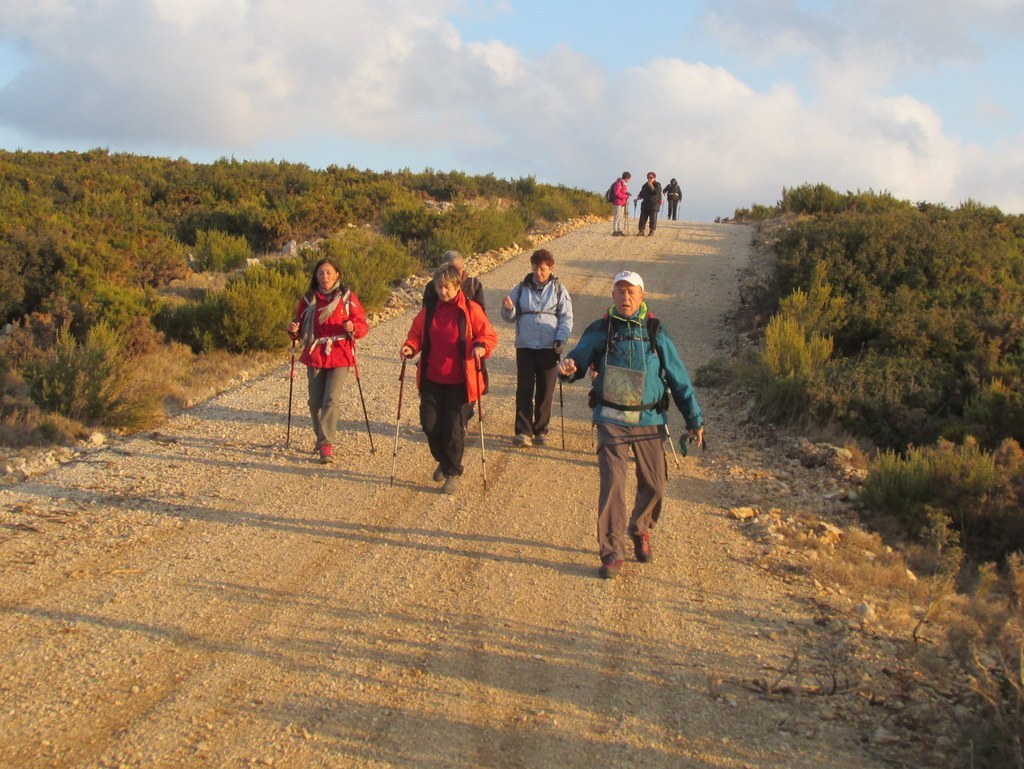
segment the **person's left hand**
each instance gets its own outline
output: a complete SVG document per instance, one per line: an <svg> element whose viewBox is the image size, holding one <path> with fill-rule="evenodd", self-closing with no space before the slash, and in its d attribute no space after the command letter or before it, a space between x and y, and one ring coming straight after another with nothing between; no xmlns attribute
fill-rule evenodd
<svg viewBox="0 0 1024 769"><path fill-rule="evenodd" d="M344 330L351 335L354 329L354 324L351 320L347 320L343 325Z"/></svg>

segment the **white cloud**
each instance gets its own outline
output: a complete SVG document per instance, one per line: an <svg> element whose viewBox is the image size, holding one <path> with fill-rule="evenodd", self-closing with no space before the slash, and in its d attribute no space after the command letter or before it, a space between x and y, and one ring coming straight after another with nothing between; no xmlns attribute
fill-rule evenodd
<svg viewBox="0 0 1024 769"><path fill-rule="evenodd" d="M418 167L438 166L437 158L452 159L461 170L523 176L600 190L624 168L678 178L687 191L683 211L705 219L754 202L773 203L784 186L823 182L837 189L885 189L900 197L953 203L968 196L1019 210L1024 190L1020 144L1007 143L992 151L951 139L933 105L893 90L889 70L911 50L913 59L970 53L977 27L952 28L930 1L913 0L890 12L894 4L868 0L861 16L848 4L818 3L819 13L792 10L811 6L731 0L718 3L717 29L764 62L782 58L804 74L794 78L777 68L774 82L756 87L725 67L661 57L624 71L609 70L564 44L530 57L506 40L465 41L445 19L458 0L203 0L107 0L100 2L46 0L49 13L18 12L0 19L0 35L28 50L28 64L0 93L0 137L15 132L59 146L103 145L130 152L189 146L244 157L256 148L330 146L380 150L378 168L399 167L392 158L424 158ZM984 26L1003 20L1010 31L1024 8L1024 0L937 1L957 19L974 10ZM925 39L937 31L950 35L948 53ZM315 159L274 152L277 158L316 164ZM357 157L333 157L329 162L365 164ZM927 24L911 17L935 15ZM501 1L486 8L507 11Z"/></svg>

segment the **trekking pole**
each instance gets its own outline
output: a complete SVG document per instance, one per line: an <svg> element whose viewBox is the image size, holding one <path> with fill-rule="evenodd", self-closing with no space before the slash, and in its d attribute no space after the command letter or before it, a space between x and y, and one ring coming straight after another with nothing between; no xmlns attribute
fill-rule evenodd
<svg viewBox="0 0 1024 769"><path fill-rule="evenodd" d="M483 487L486 492L487 489L487 483L486 464L484 434L484 411L482 403L483 391L482 365L479 358L476 358L476 371L478 390L478 409L481 449L481 455L483 478Z"/></svg>
<svg viewBox="0 0 1024 769"><path fill-rule="evenodd" d="M390 485L393 486L396 472L398 447L399 447L399 434L403 397L405 376L407 359L403 356L399 377L399 381L400 385L399 389L395 436L393 452L393 464Z"/></svg>
<svg viewBox="0 0 1024 769"><path fill-rule="evenodd" d="M292 417L293 388L295 376L295 366L296 356L295 352L296 348L297 340L292 340L292 347L289 380L289 394L285 449L289 448L290 444L290 432Z"/></svg>
<svg viewBox="0 0 1024 769"><path fill-rule="evenodd" d="M672 439L669 428L667 418L664 425L666 438L671 446L675 469L679 468L678 456L676 450L675 444Z"/></svg>
<svg viewBox="0 0 1024 769"><path fill-rule="evenodd" d="M556 375L558 379L560 415L561 429L561 446L562 450L565 450L565 436L564 413L563 386L561 376ZM559 355L559 365L561 362L561 355Z"/></svg>
<svg viewBox="0 0 1024 769"><path fill-rule="evenodd" d="M374 445L372 433L369 422L367 409L361 384L361 380L358 363L356 355L356 348L355 339L351 337L352 347L353 363L354 373L356 378L358 390L370 443L371 453L375 453L376 450Z"/></svg>

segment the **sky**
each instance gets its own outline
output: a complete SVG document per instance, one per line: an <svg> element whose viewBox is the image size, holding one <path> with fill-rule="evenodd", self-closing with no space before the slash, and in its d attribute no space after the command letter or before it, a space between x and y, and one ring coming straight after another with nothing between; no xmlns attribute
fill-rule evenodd
<svg viewBox="0 0 1024 769"><path fill-rule="evenodd" d="M288 161L322 169L334 164L378 171L435 169L560 184L602 192L624 169L632 172L634 192L648 170L665 183L676 177L683 190L681 218L707 222L753 204L773 205L786 187L823 183L838 191L884 191L901 199L956 206L968 200L1024 214L1024 0L680 0L639 4L598 0L4 0L0 20L0 149L80 152L91 149L210 162L220 159Z"/></svg>

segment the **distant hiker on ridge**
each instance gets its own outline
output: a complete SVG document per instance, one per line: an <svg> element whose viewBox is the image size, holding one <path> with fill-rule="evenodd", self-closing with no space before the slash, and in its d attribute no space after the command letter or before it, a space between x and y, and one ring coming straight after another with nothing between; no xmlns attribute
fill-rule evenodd
<svg viewBox="0 0 1024 769"><path fill-rule="evenodd" d="M640 204L640 215L638 223L638 235L643 235L645 226L649 226L648 235L653 235L657 224L657 218L662 202L662 191L661 184L656 181L656 174L648 171L647 180L636 197L636 202Z"/></svg>
<svg viewBox="0 0 1024 769"><path fill-rule="evenodd" d="M673 220L677 220L678 208L681 198L681 189L676 179L672 178L669 184L664 188L664 192L667 199L668 205L667 218Z"/></svg>
<svg viewBox="0 0 1024 769"><path fill-rule="evenodd" d="M627 223L628 212L627 207L631 194L628 190L628 183L631 178L630 172L624 171L619 179L614 182L609 192L610 202L614 205L613 236L626 236L625 227Z"/></svg>

